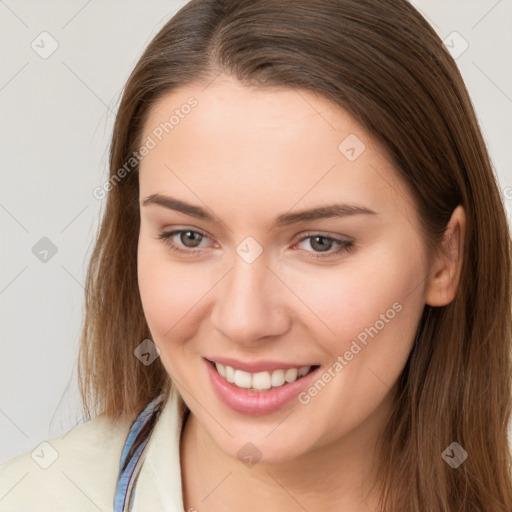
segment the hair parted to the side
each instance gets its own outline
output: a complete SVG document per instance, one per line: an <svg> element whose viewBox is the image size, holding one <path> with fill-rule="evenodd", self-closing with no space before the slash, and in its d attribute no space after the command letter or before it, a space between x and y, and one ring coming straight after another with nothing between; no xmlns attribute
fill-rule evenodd
<svg viewBox="0 0 512 512"><path fill-rule="evenodd" d="M429 24L406 0L191 0L160 31L150 43L127 81L115 123L110 154L110 177L122 168L141 144L141 130L151 107L161 96L187 84L208 84L222 72L248 86L293 88L312 91L329 99L346 110L380 141L414 196L428 247L437 248L454 208L460 204L465 208L467 220L462 272L456 298L446 307L425 306L413 349L400 380L395 408L385 434L381 465L382 510L396 512L510 512L512 508L511 458L507 435L511 403L511 237L498 186L467 90L456 65ZM136 414L157 394L170 392L171 381L159 359L147 367L134 356L134 348L151 335L144 317L137 281L137 249L139 226L138 171L137 167L110 190L98 237L90 263L86 285L86 309L78 363L81 395L88 418L93 404L96 412L114 419L123 414ZM454 470L441 457L444 448L456 441L469 453L468 459Z"/></svg>

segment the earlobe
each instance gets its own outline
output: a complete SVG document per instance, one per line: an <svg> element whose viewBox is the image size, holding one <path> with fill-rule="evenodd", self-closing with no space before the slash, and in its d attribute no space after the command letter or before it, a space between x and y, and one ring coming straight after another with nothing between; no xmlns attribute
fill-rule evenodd
<svg viewBox="0 0 512 512"><path fill-rule="evenodd" d="M455 297L460 279L462 269L466 223L465 211L461 204L455 208L448 224L440 247L432 264L432 268L427 288L425 299L426 304L433 306L443 306L449 304Z"/></svg>

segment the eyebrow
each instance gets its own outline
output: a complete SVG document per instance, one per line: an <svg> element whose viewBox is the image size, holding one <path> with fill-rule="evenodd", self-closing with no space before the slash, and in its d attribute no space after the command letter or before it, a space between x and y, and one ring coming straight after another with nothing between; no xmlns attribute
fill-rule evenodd
<svg viewBox="0 0 512 512"><path fill-rule="evenodd" d="M329 218L340 218L358 215L376 215L378 213L364 206L345 204L333 204L291 213L285 213L278 216L274 221L272 228L285 226L304 221L308 221ZM171 197L158 194L153 194L144 199L142 206L147 206L153 204L177 211L193 217L215 223L220 222L217 218L201 207L189 204L183 201Z"/></svg>

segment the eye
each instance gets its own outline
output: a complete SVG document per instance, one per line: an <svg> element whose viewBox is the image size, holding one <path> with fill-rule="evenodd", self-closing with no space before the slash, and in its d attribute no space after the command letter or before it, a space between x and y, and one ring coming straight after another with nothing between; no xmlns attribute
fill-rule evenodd
<svg viewBox="0 0 512 512"><path fill-rule="evenodd" d="M309 234L303 237L299 240L299 244L309 240L308 245L315 250L309 257L316 258L314 259L332 257L341 253L349 252L354 249L354 242L333 237L320 233L312 233L314 234ZM334 246L336 250L331 250Z"/></svg>
<svg viewBox="0 0 512 512"><path fill-rule="evenodd" d="M296 245L303 243L308 240L309 245L314 251L305 251L311 254L307 256L315 259L332 257L353 250L354 246L354 242L333 237L320 233L312 233L302 237ZM174 252L179 253L193 255L198 255L201 249L200 245L202 241L210 238L204 232L190 229L182 229L168 232L161 232L157 238L162 240L165 245Z"/></svg>
<svg viewBox="0 0 512 512"><path fill-rule="evenodd" d="M198 248L203 239L208 238L205 233L194 230L186 229L184 230L176 230L169 232L161 232L157 237L163 241L163 243L173 251L179 253L189 253L199 252L194 250ZM176 235L180 235L177 238L181 245L178 245L173 239Z"/></svg>

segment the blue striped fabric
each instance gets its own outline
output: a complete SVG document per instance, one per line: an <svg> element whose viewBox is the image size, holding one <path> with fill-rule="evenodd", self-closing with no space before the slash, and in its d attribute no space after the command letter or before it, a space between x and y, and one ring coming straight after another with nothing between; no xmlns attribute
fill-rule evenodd
<svg viewBox="0 0 512 512"><path fill-rule="evenodd" d="M127 512L132 510L136 482L143 460L140 460L144 450L151 435L156 419L155 415L159 414L161 406L163 402L163 396L159 395L155 399L151 401L133 422L122 451L120 463L119 471L114 500L114 512ZM145 437L141 438L141 432L150 421L154 421L149 431L145 432ZM138 447L134 451L130 456L130 450L134 445Z"/></svg>

